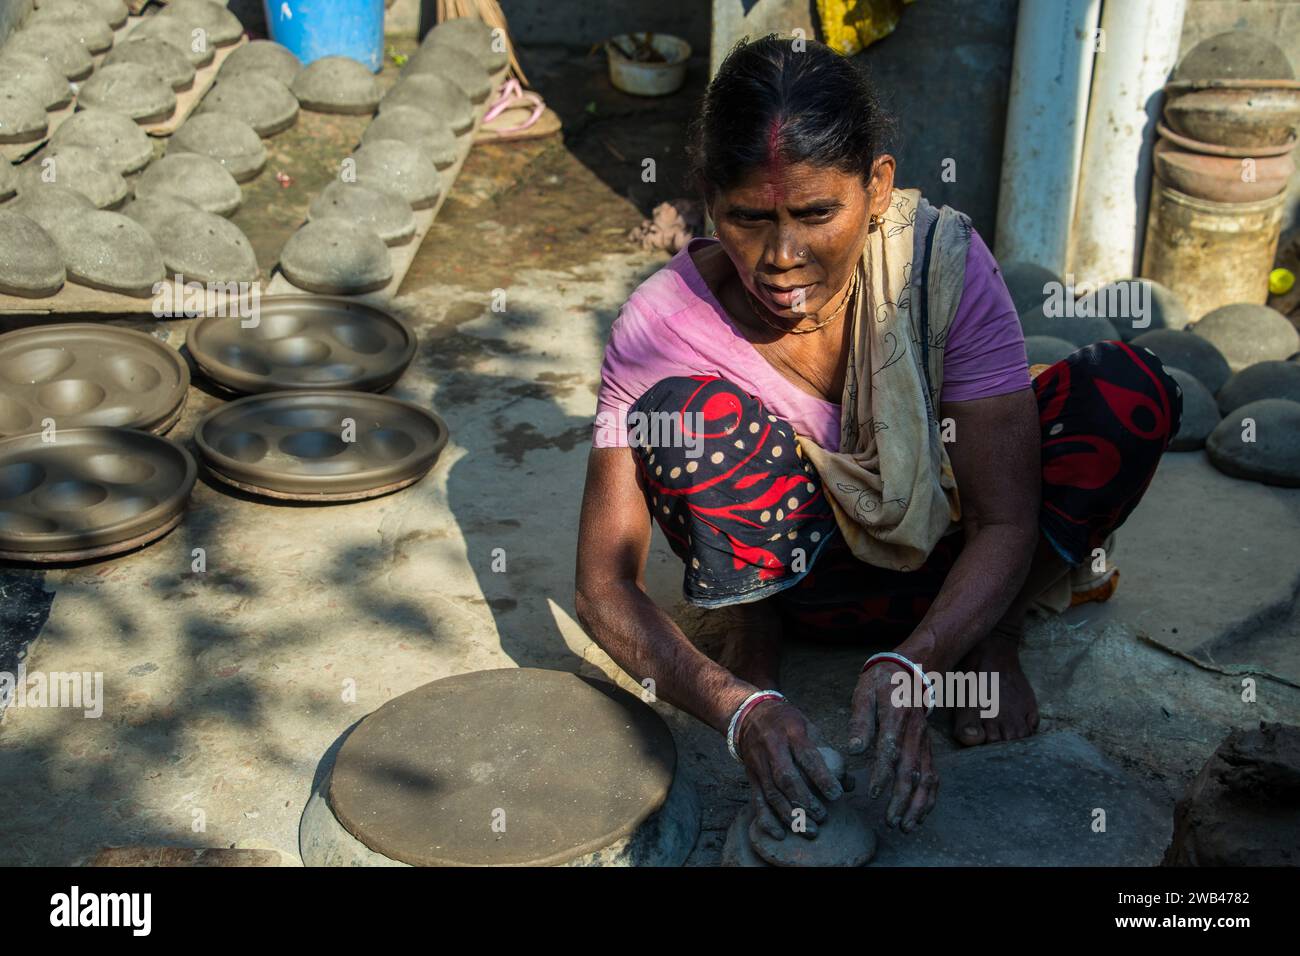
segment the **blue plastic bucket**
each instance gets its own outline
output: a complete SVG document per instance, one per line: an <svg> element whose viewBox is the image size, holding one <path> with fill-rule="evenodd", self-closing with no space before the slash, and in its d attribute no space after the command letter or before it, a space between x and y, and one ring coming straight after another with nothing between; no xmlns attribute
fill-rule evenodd
<svg viewBox="0 0 1300 956"><path fill-rule="evenodd" d="M263 0L268 25L272 39L288 48L306 65L325 56L338 55L353 58L377 72L382 65L385 0Z"/></svg>

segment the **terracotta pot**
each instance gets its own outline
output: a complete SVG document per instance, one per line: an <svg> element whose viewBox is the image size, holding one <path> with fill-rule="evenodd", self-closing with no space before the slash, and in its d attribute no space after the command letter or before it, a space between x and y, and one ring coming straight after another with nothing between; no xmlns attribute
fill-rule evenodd
<svg viewBox="0 0 1300 956"><path fill-rule="evenodd" d="M1183 149L1163 138L1157 141L1153 156L1156 173L1165 183L1177 190L1191 196L1212 201L1229 203L1252 202L1272 197L1285 190L1290 177L1297 167L1290 153L1272 157L1247 158L1212 156ZM1242 179L1248 173L1253 176L1253 182Z"/></svg>
<svg viewBox="0 0 1300 956"><path fill-rule="evenodd" d="M1300 90L1261 86L1254 88L1206 88L1182 92L1168 92L1164 112L1167 124L1176 131L1201 141L1225 145L1255 148L1283 144L1293 137L1296 124L1300 121Z"/></svg>
<svg viewBox="0 0 1300 956"><path fill-rule="evenodd" d="M1215 156L1238 157L1252 157L1256 158L1282 155L1290 153L1295 147L1296 141L1294 137L1281 145L1249 147L1243 146L1230 146L1201 141L1175 131L1163 122L1157 122L1157 131L1159 135L1179 147L1191 151Z"/></svg>

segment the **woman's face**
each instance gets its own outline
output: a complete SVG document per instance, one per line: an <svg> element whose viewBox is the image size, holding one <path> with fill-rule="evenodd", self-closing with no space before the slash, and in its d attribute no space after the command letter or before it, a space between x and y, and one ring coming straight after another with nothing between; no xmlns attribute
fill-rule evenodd
<svg viewBox="0 0 1300 956"><path fill-rule="evenodd" d="M774 315L795 321L806 315L820 312L847 283L866 243L872 214L883 215L888 205L893 184L894 158L885 154L876 159L868 184L859 175L805 162L754 169L735 186L716 195L710 210L720 241L747 290Z"/></svg>

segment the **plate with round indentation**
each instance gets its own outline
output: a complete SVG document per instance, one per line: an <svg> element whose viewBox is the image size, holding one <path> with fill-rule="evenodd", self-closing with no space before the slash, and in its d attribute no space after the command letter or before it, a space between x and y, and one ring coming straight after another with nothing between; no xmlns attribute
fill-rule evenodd
<svg viewBox="0 0 1300 956"><path fill-rule="evenodd" d="M194 458L180 444L144 431L123 428L93 427L24 435L0 440L0 559L39 562L67 561L102 557L133 549L166 533L180 521L198 473Z"/></svg>
<svg viewBox="0 0 1300 956"><path fill-rule="evenodd" d="M189 367L179 353L151 335L115 326L63 323L26 328L0 335L0 438L47 430L51 422L56 430L97 426L131 428L162 434L179 418L190 382Z"/></svg>
<svg viewBox="0 0 1300 956"><path fill-rule="evenodd" d="M211 316L199 319L189 331L186 344L200 369L221 386L243 394L287 390L334 390L380 391L392 385L406 369L415 353L416 337L398 318L373 305L316 295L262 296L255 317Z"/></svg>
<svg viewBox="0 0 1300 956"><path fill-rule="evenodd" d="M193 435L205 464L217 479L246 491L268 497L312 501L345 501L374 497L400 489L422 478L432 467L448 439L448 428L441 417L414 404L389 397L354 391L321 390L309 392L277 392L245 397L221 406L200 420Z"/></svg>

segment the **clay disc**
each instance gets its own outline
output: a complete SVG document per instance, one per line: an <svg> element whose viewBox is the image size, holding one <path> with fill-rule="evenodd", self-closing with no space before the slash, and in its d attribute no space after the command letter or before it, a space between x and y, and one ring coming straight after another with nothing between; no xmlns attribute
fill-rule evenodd
<svg viewBox="0 0 1300 956"><path fill-rule="evenodd" d="M122 176L109 166L95 149L77 145L47 146L39 162L27 162L20 173L22 193L58 186L66 187L82 194L98 209L113 208L126 198L128 187Z"/></svg>
<svg viewBox="0 0 1300 956"><path fill-rule="evenodd" d="M237 117L213 111L192 116L173 134L168 146L169 153L189 152L206 156L219 162L237 182L244 182L256 177L265 164L267 154L260 137L254 129Z"/></svg>
<svg viewBox="0 0 1300 956"><path fill-rule="evenodd" d="M307 222L289 238L281 252L279 266L287 278L300 289L325 294L358 294L383 288L392 280L393 269L387 246L382 239L370 230L342 219L326 219Z"/></svg>
<svg viewBox="0 0 1300 956"><path fill-rule="evenodd" d="M78 105L82 107L96 107L125 114L140 123L156 122L165 119L174 113L176 106L176 96L171 86L154 70L138 63L123 62L103 66L81 86L78 96Z"/></svg>
<svg viewBox="0 0 1300 956"><path fill-rule="evenodd" d="M51 236L61 224L75 221L87 213L96 210L94 204L82 193L62 185L50 185L39 188L31 188L24 191L5 210L18 213L34 221Z"/></svg>
<svg viewBox="0 0 1300 956"><path fill-rule="evenodd" d="M876 837L858 810L852 807L846 798L827 804L828 819L818 826L818 835L811 840L790 832L780 841L761 835L752 841L754 852L768 864L783 867L852 867L863 866L875 855Z"/></svg>
<svg viewBox="0 0 1300 956"><path fill-rule="evenodd" d="M390 107L402 105L422 109L442 119L458 134L466 132L472 128L475 116L473 105L467 95L455 84L441 75L430 73L417 73L401 79L383 98L379 108L381 113Z"/></svg>
<svg viewBox="0 0 1300 956"><path fill-rule="evenodd" d="M64 32L57 24L47 22L22 28L14 34L5 46L5 52L26 53L45 61L68 80L78 81L90 75L94 64L90 52L69 33Z"/></svg>
<svg viewBox="0 0 1300 956"><path fill-rule="evenodd" d="M102 290L140 297L150 296L156 283L164 277L163 261L159 247L143 226L123 215L113 212L93 211L74 221L57 226L52 236L63 254L68 277L72 281Z"/></svg>
<svg viewBox="0 0 1300 956"><path fill-rule="evenodd" d="M320 495L356 495L366 492L384 493L394 484L423 476L433 465L448 439L447 427L440 417L415 405L384 396L358 392L320 390L270 393L245 397L220 407L202 419L195 430L195 440L206 465L223 477L284 495L301 495L304 501Z"/></svg>
<svg viewBox="0 0 1300 956"><path fill-rule="evenodd" d="M0 47L0 89L25 91L38 99L46 110L58 109L70 103L74 92L67 79L47 61L32 54Z"/></svg>
<svg viewBox="0 0 1300 956"><path fill-rule="evenodd" d="M217 215L199 209L164 222L158 229L157 238L167 273L181 275L185 281L208 283L255 282L259 275L259 266L253 249L241 228Z"/></svg>
<svg viewBox="0 0 1300 956"><path fill-rule="evenodd" d="M402 197L355 183L347 183L334 179L312 203L309 209L309 219L341 218L371 230L389 245L398 245L408 241L414 236L416 225L411 207Z"/></svg>
<svg viewBox="0 0 1300 956"><path fill-rule="evenodd" d="M0 379L4 389L0 401L0 437L41 430L44 419L53 419L60 429L101 425L161 432L184 402L190 381L189 368L178 352L151 335L110 325L69 323L37 326L0 335Z"/></svg>
<svg viewBox="0 0 1300 956"><path fill-rule="evenodd" d="M352 114L369 114L374 112L382 96L382 90L375 76L362 63L345 56L327 56L315 61L299 72L292 82L290 89L303 108L320 112Z"/></svg>
<svg viewBox="0 0 1300 956"><path fill-rule="evenodd" d="M431 29L422 42L421 47L425 49L435 46L444 45L464 50L474 56L491 75L507 67L509 60L504 44L491 27L477 17L460 17L446 20Z"/></svg>
<svg viewBox="0 0 1300 956"><path fill-rule="evenodd" d="M402 141L417 147L439 168L445 168L455 163L460 156L461 150L455 134L447 123L438 116L416 107L398 105L386 108L384 112L373 119L362 135L362 143L367 144L377 140L389 139Z"/></svg>
<svg viewBox="0 0 1300 956"><path fill-rule="evenodd" d="M155 37L133 37L119 44L102 61L104 66L122 63L135 63L151 69L176 92L192 88L196 73L195 67L183 53L174 46Z"/></svg>
<svg viewBox="0 0 1300 956"><path fill-rule="evenodd" d="M299 103L288 87L269 74L256 71L249 71L222 78L203 100L200 108L201 112L218 112L235 116L249 125L262 137L269 137L292 126L297 119Z"/></svg>
<svg viewBox="0 0 1300 956"><path fill-rule="evenodd" d="M289 295L262 297L258 326L244 329L240 317L212 315L199 318L190 328L185 342L197 365L214 381L232 391L244 393L307 389L383 390L397 380L412 360L417 338L397 318L376 307L353 301L317 296Z"/></svg>
<svg viewBox="0 0 1300 956"><path fill-rule="evenodd" d="M414 209L428 208L436 202L442 190L440 177L435 166L416 146L397 140L373 140L359 147L352 157L355 162L356 184L401 197Z"/></svg>
<svg viewBox="0 0 1300 956"><path fill-rule="evenodd" d="M218 46L224 46L238 41L243 33L243 26L239 20L227 7L226 3L213 0L170 0L161 15L178 18L191 28L201 28L205 30L210 42Z"/></svg>
<svg viewBox="0 0 1300 956"><path fill-rule="evenodd" d="M475 103L481 103L492 93L492 83L488 71L476 57L464 50L445 44L435 44L418 49L411 57L404 69L405 74L433 73L441 75L452 81Z"/></svg>
<svg viewBox="0 0 1300 956"><path fill-rule="evenodd" d="M205 211L226 216L237 210L242 201L242 190L231 174L217 160L199 154L182 152L167 155L147 168L136 184L136 195L145 198L162 192L182 196Z"/></svg>
<svg viewBox="0 0 1300 956"><path fill-rule="evenodd" d="M268 74L288 87L302 68L301 61L284 46L272 40L253 40L233 51L224 62L218 74L218 81L228 80L239 74L249 72L262 72Z"/></svg>
<svg viewBox="0 0 1300 956"><path fill-rule="evenodd" d="M72 145L91 149L113 170L123 175L141 169L151 161L154 155L152 139L128 115L104 109L91 108L79 111L64 121L55 131L50 142L56 147Z"/></svg>
<svg viewBox="0 0 1300 956"><path fill-rule="evenodd" d="M479 671L434 681L386 703L361 722L338 750L329 786L329 803L341 825L362 843L389 858L416 865L555 865L607 846L629 834L664 804L676 769L676 751L669 728L646 704L611 685L568 673L525 668Z"/></svg>
<svg viewBox="0 0 1300 956"><path fill-rule="evenodd" d="M214 44L205 32L195 33L195 28L176 16L154 15L142 17L139 23L133 27L128 35L128 40L143 37L154 37L173 46L185 55L187 59L196 69L205 67L212 63L215 56Z"/></svg>
<svg viewBox="0 0 1300 956"><path fill-rule="evenodd" d="M174 524L183 512L197 475L195 461L183 447L169 440L137 430L114 428L56 428L54 442L47 441L41 432L0 440L0 550L7 556L30 556L33 561L54 553L79 552L132 542Z"/></svg>
<svg viewBox="0 0 1300 956"><path fill-rule="evenodd" d="M0 143L20 143L31 142L41 139L44 135L48 126L48 120L43 106L36 96L25 91L14 89L0 90Z"/></svg>
<svg viewBox="0 0 1300 956"><path fill-rule="evenodd" d="M42 298L55 294L66 279L61 251L51 236L34 221L16 212L0 210L0 293L28 298ZM0 434L10 430L15 421L6 410L9 399L0 394Z"/></svg>

